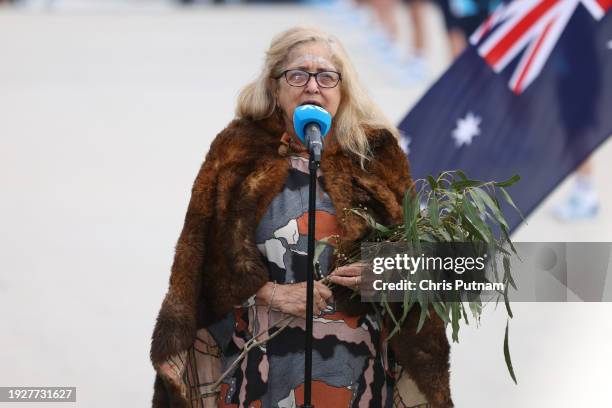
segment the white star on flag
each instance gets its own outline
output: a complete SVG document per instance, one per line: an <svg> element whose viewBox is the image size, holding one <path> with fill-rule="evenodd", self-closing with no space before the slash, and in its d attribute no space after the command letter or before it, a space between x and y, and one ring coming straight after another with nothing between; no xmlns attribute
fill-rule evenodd
<svg viewBox="0 0 612 408"><path fill-rule="evenodd" d="M612 50L612 40L608 41L607 45L608 49Z"/></svg>
<svg viewBox="0 0 612 408"><path fill-rule="evenodd" d="M455 141L456 147L460 147L465 144L470 145L473 138L481 133L479 126L482 120L482 118L475 115L471 112L468 112L465 118L458 118L456 126L452 133L452 137L453 137Z"/></svg>

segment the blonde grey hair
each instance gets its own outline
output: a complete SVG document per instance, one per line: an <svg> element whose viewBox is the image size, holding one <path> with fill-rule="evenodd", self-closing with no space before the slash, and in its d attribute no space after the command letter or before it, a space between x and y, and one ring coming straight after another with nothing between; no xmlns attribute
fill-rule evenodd
<svg viewBox="0 0 612 408"><path fill-rule="evenodd" d="M390 122L373 102L359 81L355 70L346 52L340 42L334 37L316 28L296 27L285 31L274 37L268 50L263 68L258 77L242 89L239 95L236 110L236 117L258 120L270 117L274 114L276 109L275 85L274 79L280 75L287 61L289 54L294 47L309 42L320 42L328 45L332 54L332 61L343 77L340 83L341 91L341 102L334 119L333 129L337 141L344 150L351 152L358 156L363 167L365 160L369 159L370 154L368 142L366 136L366 129L386 129L398 139L399 135L397 128Z"/></svg>

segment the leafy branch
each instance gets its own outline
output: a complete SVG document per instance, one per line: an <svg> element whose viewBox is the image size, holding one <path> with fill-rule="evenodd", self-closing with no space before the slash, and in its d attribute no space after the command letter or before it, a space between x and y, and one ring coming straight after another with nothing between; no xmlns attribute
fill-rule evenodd
<svg viewBox="0 0 612 408"><path fill-rule="evenodd" d="M513 316L508 295L509 287L517 288L511 273L510 257L516 250L509 236L509 227L500 203L505 202L522 215L506 189L521 179L516 175L503 182L472 180L459 170L442 172L437 178L431 176L416 181L413 189L406 192L403 199L403 223L391 226L379 225L364 207L347 210L351 213L364 218L371 228L372 234L365 240L371 242L408 243L418 249L422 245L440 243L470 243L476 246L484 244L493 251L493 259L489 259L496 281L503 283L504 290L496 293L496 304L503 299L509 320ZM483 300L479 294L466 299L457 292L444 299L420 290L406 290L404 296L400 316L394 315L385 293L378 305L383 313L387 313L395 326L391 331L390 336L397 333L414 305L421 306L417 332L421 329L432 309L447 325L451 324L453 341L458 342L461 323L469 324L467 306L478 325L484 307ZM510 327L507 322L504 341L504 356L509 373L516 384L516 379L510 358L508 332ZM354 253L347 258L347 263L355 262L362 254ZM501 280L497 268L497 257L501 258L503 269ZM426 279L431 276L428 270L419 270L420 277Z"/></svg>

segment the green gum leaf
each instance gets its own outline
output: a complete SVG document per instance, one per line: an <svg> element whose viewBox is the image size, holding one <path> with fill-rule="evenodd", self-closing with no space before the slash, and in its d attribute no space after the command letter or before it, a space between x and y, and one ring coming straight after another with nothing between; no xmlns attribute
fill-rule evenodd
<svg viewBox="0 0 612 408"><path fill-rule="evenodd" d="M505 328L504 344L503 348L504 356L507 368L510 375L515 384L518 384L517 381L514 371L511 359L509 348L509 321L507 321L506 330Z"/></svg>
<svg viewBox="0 0 612 408"><path fill-rule="evenodd" d="M495 186L500 187L507 187L512 185L519 181L521 178L519 175L515 175L505 181L499 182L494 183Z"/></svg>

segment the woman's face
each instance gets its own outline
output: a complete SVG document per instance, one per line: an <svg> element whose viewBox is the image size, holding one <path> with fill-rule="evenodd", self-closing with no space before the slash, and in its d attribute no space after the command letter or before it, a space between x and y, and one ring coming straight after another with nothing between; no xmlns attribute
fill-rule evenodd
<svg viewBox="0 0 612 408"><path fill-rule="evenodd" d="M340 83L332 88L321 87L316 81L314 76L310 76L306 85L299 87L289 85L286 79L283 75L277 82L276 94L278 103L283 113L288 132L293 134L293 113L296 107L305 104L315 104L327 110L333 118L337 112L341 99ZM296 47L289 53L288 61L282 71L297 69L313 73L328 71L340 72L332 62L332 56L328 45L318 42L310 42ZM324 83L325 79L320 78L319 82Z"/></svg>

